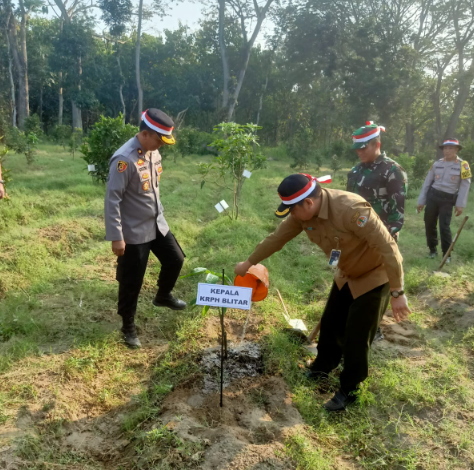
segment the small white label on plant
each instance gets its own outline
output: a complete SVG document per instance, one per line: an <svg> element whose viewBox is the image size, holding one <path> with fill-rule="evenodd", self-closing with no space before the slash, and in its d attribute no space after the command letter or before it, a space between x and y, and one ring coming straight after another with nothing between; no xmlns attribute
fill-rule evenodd
<svg viewBox="0 0 474 470"><path fill-rule="evenodd" d="M220 213L222 213L224 210L224 208L222 207L220 203L217 203L215 206L216 210Z"/></svg>
<svg viewBox="0 0 474 470"><path fill-rule="evenodd" d="M243 176L247 178L250 178L252 173L250 171L246 170L243 171Z"/></svg>
<svg viewBox="0 0 474 470"><path fill-rule="evenodd" d="M220 201L220 205L222 206L224 210L228 209L229 207L225 200L221 200L223 201Z"/></svg>
<svg viewBox="0 0 474 470"><path fill-rule="evenodd" d="M96 169L94 164L88 164L88 171L95 171Z"/></svg>

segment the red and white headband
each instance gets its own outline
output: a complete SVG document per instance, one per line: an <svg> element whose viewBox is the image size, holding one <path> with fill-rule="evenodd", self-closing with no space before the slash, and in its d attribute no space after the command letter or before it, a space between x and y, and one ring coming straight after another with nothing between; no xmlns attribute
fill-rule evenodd
<svg viewBox="0 0 474 470"><path fill-rule="evenodd" d="M150 128L161 134L166 135L171 135L174 128L175 127L168 127L153 120L150 117L147 113L148 109L142 113L142 119L147 125Z"/></svg>
<svg viewBox="0 0 474 470"><path fill-rule="evenodd" d="M442 145L445 146L445 145L449 145L460 146L459 141L455 139L450 139L452 140L445 140Z"/></svg>
<svg viewBox="0 0 474 470"><path fill-rule="evenodd" d="M330 175L326 175L320 178L316 178L308 174L301 173L309 178L308 183L302 189L288 197L284 197L279 194L279 195L284 205L292 205L297 203L306 198L313 192L317 185L317 182L322 183L330 183L332 180Z"/></svg>
<svg viewBox="0 0 474 470"><path fill-rule="evenodd" d="M379 136L381 132L381 131L385 132L385 127L381 126L377 126L376 128L370 130L364 134L360 135L353 135L352 138L354 143L359 143L366 142L375 138ZM367 126L371 125L375 125L373 121L367 121L366 124Z"/></svg>

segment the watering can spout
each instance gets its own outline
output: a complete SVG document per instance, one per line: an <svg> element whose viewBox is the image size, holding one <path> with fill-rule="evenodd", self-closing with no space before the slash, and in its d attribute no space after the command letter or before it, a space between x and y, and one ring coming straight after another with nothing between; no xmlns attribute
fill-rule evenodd
<svg viewBox="0 0 474 470"><path fill-rule="evenodd" d="M234 280L234 286L247 287L252 288L252 302L260 301L266 298L268 294L269 282L269 277L267 268L261 264L257 264L250 268L245 276L237 275Z"/></svg>

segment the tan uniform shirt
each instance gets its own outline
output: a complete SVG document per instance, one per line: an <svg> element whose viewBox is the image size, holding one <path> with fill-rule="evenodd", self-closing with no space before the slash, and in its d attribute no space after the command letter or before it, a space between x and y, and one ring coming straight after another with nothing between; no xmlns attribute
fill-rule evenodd
<svg viewBox="0 0 474 470"><path fill-rule="evenodd" d="M300 221L290 215L278 226L276 230L260 243L248 259L252 264L256 264L283 248L284 245L303 231L305 231L309 239L320 247L329 258L332 249L342 250L334 280L340 290L347 281L354 299L387 282L394 288L403 287L403 276L402 257L394 240L371 206L361 196L343 191L322 188L322 201L319 215L308 221Z"/></svg>

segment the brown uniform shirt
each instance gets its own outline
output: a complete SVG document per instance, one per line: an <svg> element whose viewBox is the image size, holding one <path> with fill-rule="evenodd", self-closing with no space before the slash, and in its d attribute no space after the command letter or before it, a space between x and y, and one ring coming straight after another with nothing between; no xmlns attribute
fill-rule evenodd
<svg viewBox="0 0 474 470"><path fill-rule="evenodd" d="M342 250L334 280L340 290L347 281L354 299L389 281L391 288L403 287L403 276L402 257L394 240L371 206L360 196L345 191L322 189L322 201L319 215L308 221L300 221L290 215L278 226L276 230L260 243L248 259L252 264L256 264L282 249L284 245L303 231L305 231L309 239L320 247L329 258L332 249Z"/></svg>

